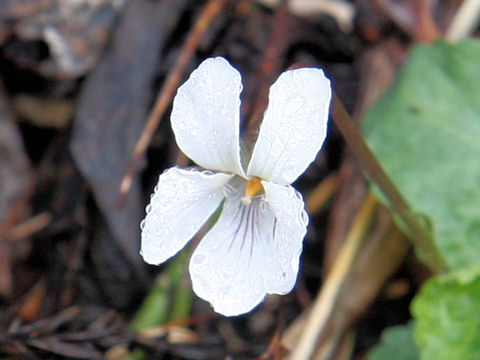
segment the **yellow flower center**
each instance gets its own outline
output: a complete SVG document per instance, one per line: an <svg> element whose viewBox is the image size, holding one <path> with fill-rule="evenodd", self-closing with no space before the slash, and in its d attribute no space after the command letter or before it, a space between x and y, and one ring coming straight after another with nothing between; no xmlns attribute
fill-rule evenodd
<svg viewBox="0 0 480 360"><path fill-rule="evenodd" d="M245 188L245 196L248 197L252 197L256 195L261 191L263 190L263 187L261 183L261 179L257 178L254 178L250 180L247 180Z"/></svg>
<svg viewBox="0 0 480 360"><path fill-rule="evenodd" d="M242 201L245 205L249 205L251 202L251 198L255 196L260 193L263 189L263 187L261 183L261 179L257 178L254 178L250 180L247 180L245 187L245 195L242 199Z"/></svg>

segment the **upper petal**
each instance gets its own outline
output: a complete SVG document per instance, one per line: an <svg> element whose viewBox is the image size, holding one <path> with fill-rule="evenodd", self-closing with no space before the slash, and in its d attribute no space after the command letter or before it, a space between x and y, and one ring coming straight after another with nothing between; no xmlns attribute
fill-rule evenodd
<svg viewBox="0 0 480 360"><path fill-rule="evenodd" d="M186 170L174 167L161 174L150 203L147 207L147 215L142 223L141 246L141 253L145 261L151 264L160 264L180 251L218 207L223 199L223 186L234 176L220 173L201 172L197 170Z"/></svg>
<svg viewBox="0 0 480 360"><path fill-rule="evenodd" d="M254 176L281 184L290 184L304 171L315 158L326 137L327 125L331 95L330 81L326 78L323 71L317 68L302 68L284 72L270 88L268 104L247 172L248 177Z"/></svg>
<svg viewBox="0 0 480 360"><path fill-rule="evenodd" d="M262 197L253 198L250 205L244 205L240 199L242 192L238 191L237 195L226 199L223 210L216 224L201 241L194 253L190 262L190 272L195 293L211 303L216 311L228 316L240 315L251 310L261 302L267 293L285 294L293 288L297 277L299 260L306 224L302 215L303 203L296 195L292 195L292 188L283 189L282 186L274 184L274 188L268 190L273 203L273 207ZM288 219L292 208L294 213L293 217L299 216L302 227ZM279 197L283 195L288 196L282 205Z"/></svg>
<svg viewBox="0 0 480 360"><path fill-rule="evenodd" d="M240 104L240 94L242 90L241 77L238 71L234 68L222 57L205 59L197 69L193 71L189 78L178 90L173 102L173 107L171 115L171 123L179 148L196 163L204 168L212 170L229 171L244 176L240 161L239 134Z"/></svg>

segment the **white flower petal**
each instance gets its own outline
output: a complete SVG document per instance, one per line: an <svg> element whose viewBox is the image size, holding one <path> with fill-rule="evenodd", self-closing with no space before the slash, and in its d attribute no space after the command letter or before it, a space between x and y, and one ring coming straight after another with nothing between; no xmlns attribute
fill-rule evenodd
<svg viewBox="0 0 480 360"><path fill-rule="evenodd" d="M250 205L244 205L240 199L242 192L238 191L237 196L226 199L223 210L218 221L202 240L194 253L190 262L190 273L195 293L212 304L215 310L223 315L232 316L243 314L251 310L261 302L267 293L285 294L292 289L296 281L303 238L306 231L306 215L303 209L303 202L293 188L274 184L266 183L271 204L261 197L254 198Z"/></svg>
<svg viewBox="0 0 480 360"><path fill-rule="evenodd" d="M173 102L173 107L171 115L171 123L179 148L198 165L211 170L230 171L239 175L244 176L240 161L239 137L240 95L242 89L241 76L237 70L230 65L228 61L221 57L207 59L201 63L197 69L193 71L190 77L178 90Z"/></svg>
<svg viewBox="0 0 480 360"><path fill-rule="evenodd" d="M144 259L148 263L157 265L165 261L180 251L218 207L223 199L223 186L234 176L221 173L202 172L197 170L186 170L174 167L161 174L150 203L147 207L147 215L142 223L141 246L141 253Z"/></svg>
<svg viewBox="0 0 480 360"><path fill-rule="evenodd" d="M244 206L238 198L232 200L227 198L222 212L217 222L201 241L191 258L189 269L194 291L198 296L210 302L216 312L229 316L239 315L250 311L262 301L266 294L263 278L264 264L268 258L262 243L264 235L271 236L274 222L273 214L265 203L254 200L250 206ZM261 219L262 223L257 223Z"/></svg>
<svg viewBox="0 0 480 360"><path fill-rule="evenodd" d="M265 281L267 285L267 289L268 293L285 294L292 290L296 282L299 266L299 260L303 246L303 240L307 231L308 220L308 216L304 208L304 202L300 193L289 185L280 185L266 181L261 181L265 191L266 199L276 219L273 244L269 250L271 260L266 263L272 266L271 271L265 272Z"/></svg>
<svg viewBox="0 0 480 360"><path fill-rule="evenodd" d="M284 72L270 88L269 102L254 149L247 173L250 178L254 176L281 184L291 184L309 165L315 158L326 137L327 125L331 95L330 81L326 78L322 70L317 68L302 68Z"/></svg>

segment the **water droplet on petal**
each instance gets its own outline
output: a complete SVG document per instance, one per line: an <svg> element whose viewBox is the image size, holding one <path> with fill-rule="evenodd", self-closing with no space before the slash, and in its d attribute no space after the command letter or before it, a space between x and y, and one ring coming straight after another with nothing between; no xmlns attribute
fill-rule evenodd
<svg viewBox="0 0 480 360"><path fill-rule="evenodd" d="M202 265L206 262L207 258L207 256L206 255L202 253L198 253L193 256L191 260L193 265Z"/></svg>
<svg viewBox="0 0 480 360"><path fill-rule="evenodd" d="M304 211L302 211L301 214L302 222L304 223L308 223L309 219L308 214Z"/></svg>
<svg viewBox="0 0 480 360"><path fill-rule="evenodd" d="M293 112L298 111L304 104L304 103L303 99L299 96L296 96L289 101L289 106Z"/></svg>
<svg viewBox="0 0 480 360"><path fill-rule="evenodd" d="M231 274L227 272L223 272L222 274L222 278L227 282L230 282L232 279L232 274Z"/></svg>
<svg viewBox="0 0 480 360"><path fill-rule="evenodd" d="M170 210L171 209L173 204L172 203L170 200L166 200L168 201L164 201L161 205L161 210L162 212L166 212Z"/></svg>
<svg viewBox="0 0 480 360"><path fill-rule="evenodd" d="M153 231L155 235L155 236L159 237L161 236L163 231L163 227L160 225L156 227L155 227L154 231Z"/></svg>

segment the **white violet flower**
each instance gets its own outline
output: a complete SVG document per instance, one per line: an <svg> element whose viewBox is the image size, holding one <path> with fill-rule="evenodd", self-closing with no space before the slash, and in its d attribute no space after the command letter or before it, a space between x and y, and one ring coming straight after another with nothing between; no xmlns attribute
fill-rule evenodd
<svg viewBox="0 0 480 360"><path fill-rule="evenodd" d="M215 311L227 316L239 315L248 312L258 305L267 294L285 294L291 291L296 282L302 245L308 221L302 197L290 184L298 178L315 158L325 139L331 95L330 82L319 68L303 68L285 71L270 88L269 101L253 151L245 160L240 157L239 123L242 85L240 73L221 56L204 60L179 89L173 102L171 125L179 148L200 167L209 170L169 168L160 177L142 225L141 254L146 262L158 265L175 255L186 245L223 202L223 208L217 221L200 242L190 260L189 269L194 292L212 304Z"/></svg>

